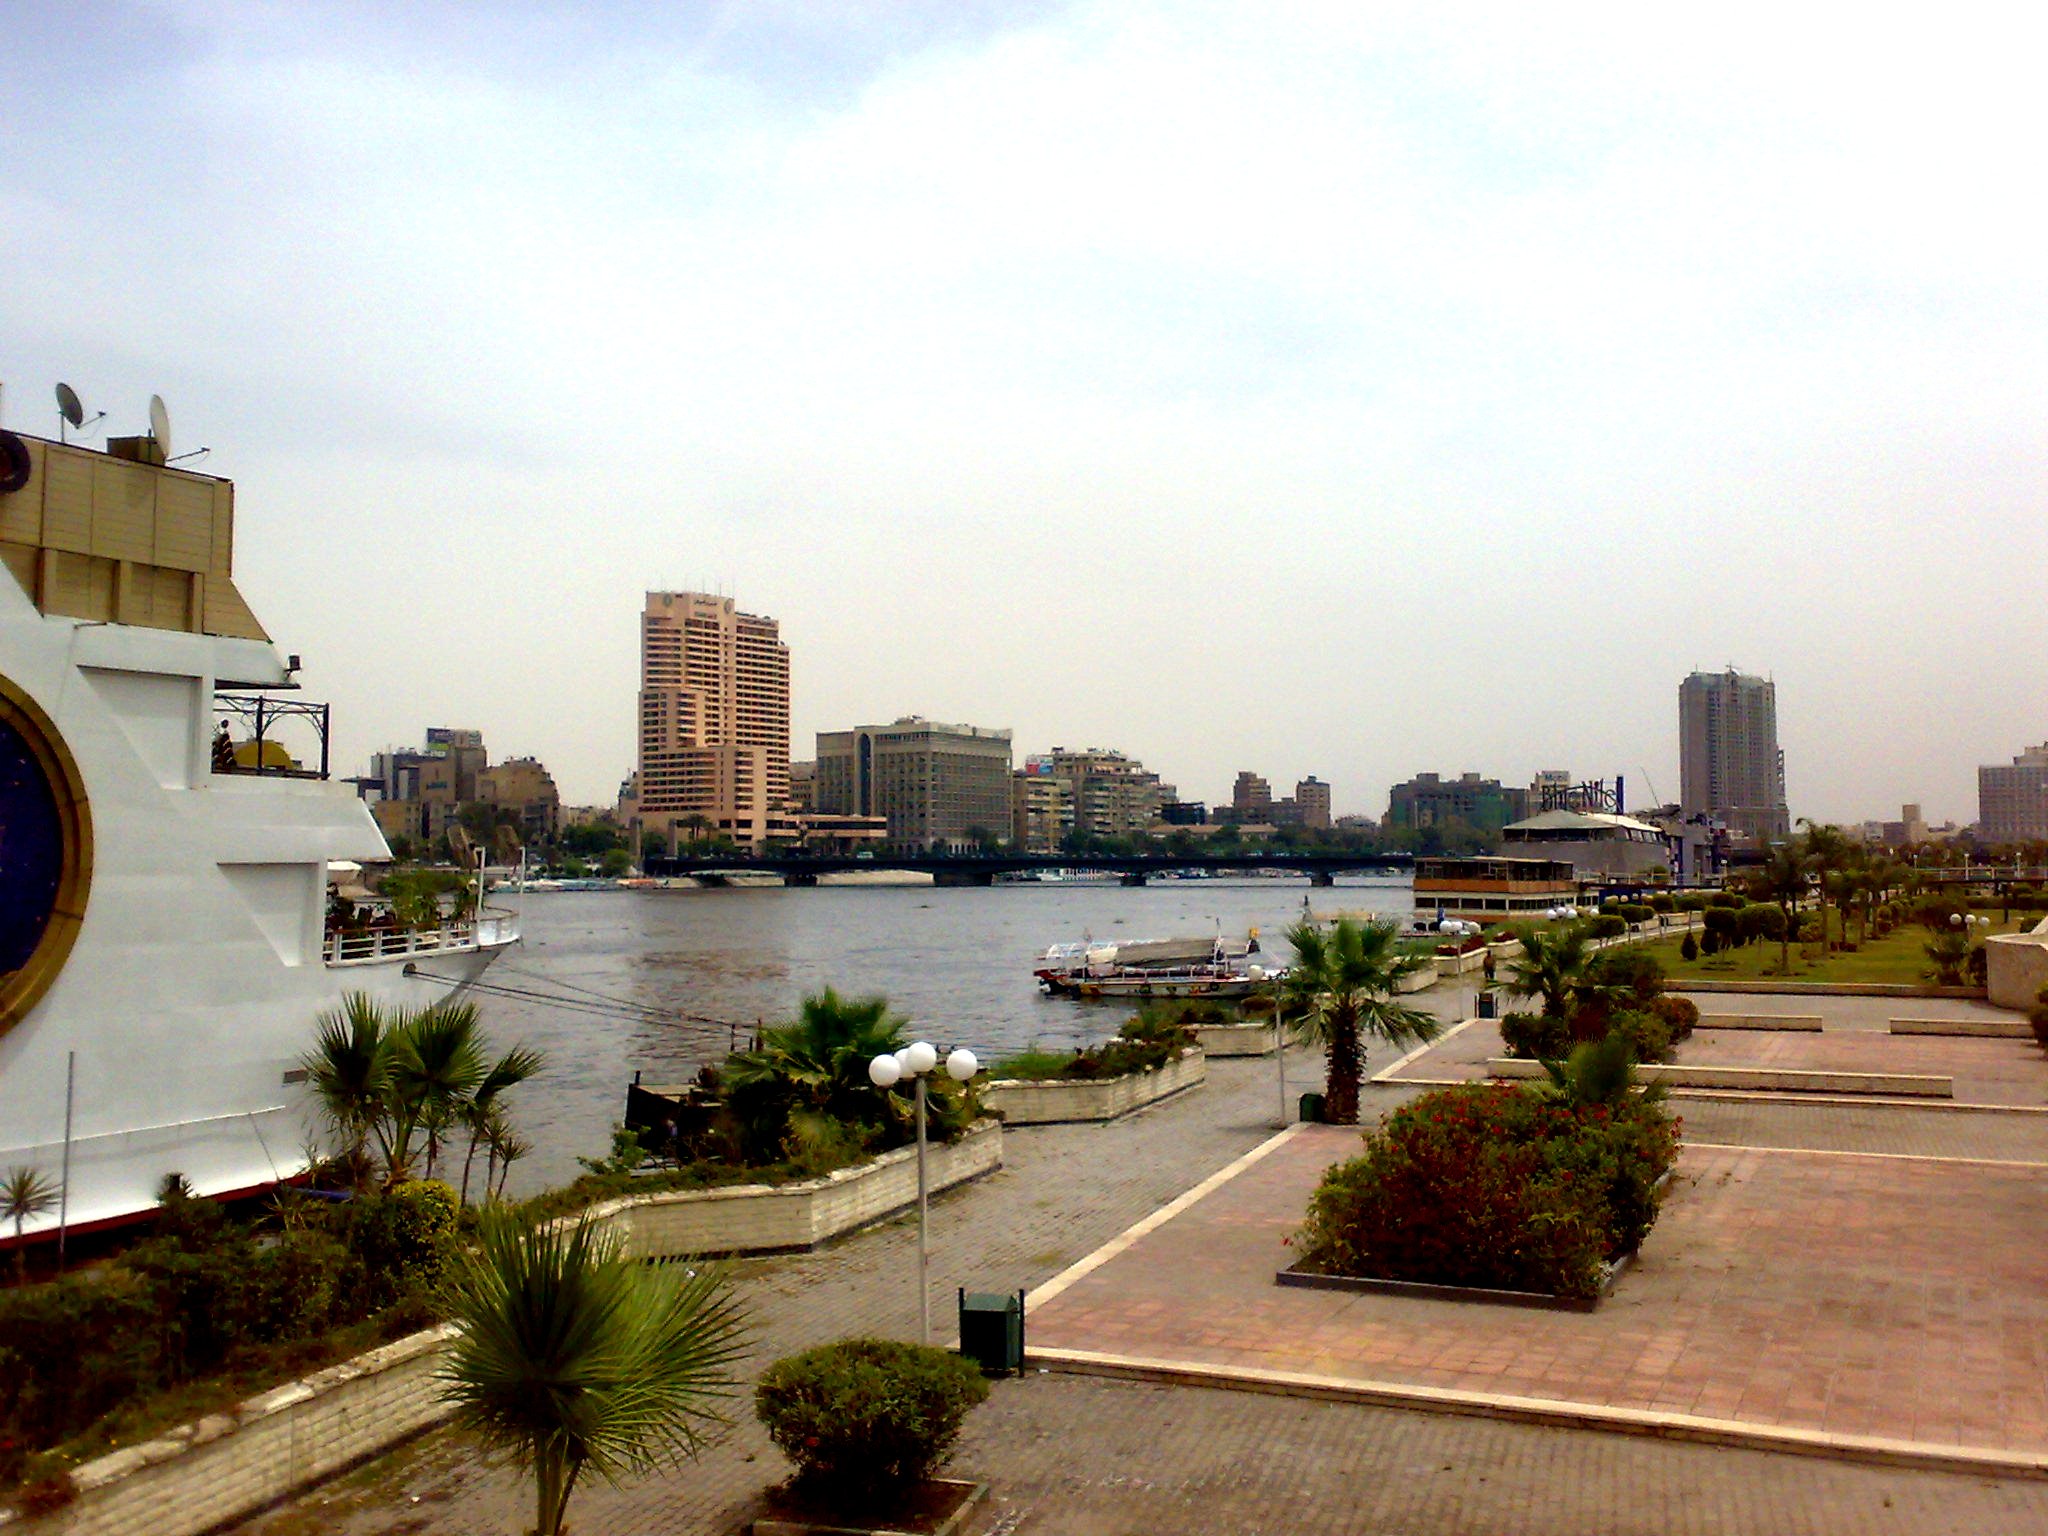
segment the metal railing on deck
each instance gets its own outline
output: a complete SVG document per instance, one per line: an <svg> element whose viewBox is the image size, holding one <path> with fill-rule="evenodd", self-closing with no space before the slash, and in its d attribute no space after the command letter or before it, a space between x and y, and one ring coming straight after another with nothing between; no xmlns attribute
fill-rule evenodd
<svg viewBox="0 0 2048 1536"><path fill-rule="evenodd" d="M325 961L329 966L386 962L424 956L499 947L517 941L519 934L517 914L488 908L479 919L451 922L429 929L375 928L358 931L329 930L325 942Z"/></svg>

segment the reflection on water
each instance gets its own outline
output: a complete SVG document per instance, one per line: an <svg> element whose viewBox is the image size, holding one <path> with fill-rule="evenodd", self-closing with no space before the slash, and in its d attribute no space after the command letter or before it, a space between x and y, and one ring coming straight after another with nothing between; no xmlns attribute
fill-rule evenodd
<svg viewBox="0 0 2048 1536"><path fill-rule="evenodd" d="M522 898L524 941L485 973L491 984L583 998L597 1013L577 1013L534 1001L493 996L479 999L489 1034L499 1048L518 1040L544 1050L548 1070L514 1096L515 1119L536 1150L514 1169L514 1188L530 1191L574 1177L577 1157L601 1154L635 1070L651 1081L683 1080L764 1024L786 1018L804 994L831 986L848 995L885 994L916 1032L944 1049L965 1044L987 1061L1025 1047L1083 1045L1115 1032L1126 1010L1042 997L1030 971L1047 945L1068 940L1161 938L1258 929L1273 964L1287 959L1280 933L1301 914L1305 895L1317 912L1407 914L1411 894L1408 880L1356 880L1313 892L1299 879L1160 881L1147 886L1022 884L976 889L877 886L533 893Z"/></svg>

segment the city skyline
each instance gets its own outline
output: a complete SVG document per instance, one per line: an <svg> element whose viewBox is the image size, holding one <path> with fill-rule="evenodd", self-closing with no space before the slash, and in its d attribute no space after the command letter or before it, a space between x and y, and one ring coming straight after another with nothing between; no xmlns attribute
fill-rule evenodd
<svg viewBox="0 0 2048 1536"><path fill-rule="evenodd" d="M337 756L355 763L429 719L463 720L549 763L569 801L605 801L630 762L637 642L621 594L695 585L779 618L796 662L793 735L910 713L1007 725L1022 747L1116 745L1213 802L1247 763L1279 785L1316 773L1337 788L1337 814L1376 814L1384 787L1424 769L1522 780L1552 764L1678 796L1669 680L1734 659L1777 680L1795 813L1848 823L1918 801L1933 819L1973 819L1976 769L2043 735L2048 683L2018 666L2048 625L2013 574L2044 567L2048 311L2029 263L2048 213L2008 190L2040 179L2044 112L2027 72L2043 23L1860 30L1774 15L1768 50L1744 26L1499 12L1482 27L1427 10L1062 4L660 8L616 4L473 19L391 6L222 4L197 10L106 4L27 14L0 71L0 120L16 148L0 299L11 318L0 420L52 436L59 379L129 433L162 392L182 451L237 483L238 577L334 712Z"/></svg>

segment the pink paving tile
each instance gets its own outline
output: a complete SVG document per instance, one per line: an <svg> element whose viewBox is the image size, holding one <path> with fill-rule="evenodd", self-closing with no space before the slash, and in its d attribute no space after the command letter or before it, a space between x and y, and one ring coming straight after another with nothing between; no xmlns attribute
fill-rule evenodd
<svg viewBox="0 0 2048 1536"><path fill-rule="evenodd" d="M1323 1169L1355 1151L1356 1132L1311 1126L1031 1314L1031 1344L1169 1360L1235 1365L1600 1405L1730 1416L1762 1424L2048 1454L2048 1347L2048 1183L2037 1170L1804 1152L1686 1148L1672 1196L1638 1263L1598 1312L1579 1314L1278 1287L1272 1277L1292 1257L1285 1243Z"/></svg>

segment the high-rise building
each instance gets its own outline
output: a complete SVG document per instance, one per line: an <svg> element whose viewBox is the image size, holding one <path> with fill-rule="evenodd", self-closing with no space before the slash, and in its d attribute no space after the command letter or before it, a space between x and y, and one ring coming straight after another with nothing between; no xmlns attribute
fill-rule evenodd
<svg viewBox="0 0 2048 1536"><path fill-rule="evenodd" d="M1331 787L1312 775L1296 783L1294 799L1299 808L1301 825L1310 829L1329 829L1332 825Z"/></svg>
<svg viewBox="0 0 2048 1536"><path fill-rule="evenodd" d="M1067 781L1073 807L1074 829L1087 836L1113 837L1144 833L1160 822L1163 803L1180 798L1176 788L1120 752L1092 748L1080 751L1056 747L1046 759L1053 775Z"/></svg>
<svg viewBox="0 0 2048 1536"><path fill-rule="evenodd" d="M1774 682L1738 673L1731 668L1721 673L1696 672L1685 679L1679 689L1682 812L1686 815L1706 814L1722 819L1732 834L1757 845L1790 835L1782 752L1778 743Z"/></svg>
<svg viewBox="0 0 2048 1536"><path fill-rule="evenodd" d="M731 598L688 592L648 592L642 618L642 673L639 699L638 822L643 838L673 848L681 837L725 835L744 845L757 845L787 819L789 748L789 658L775 619L740 612Z"/></svg>
<svg viewBox="0 0 2048 1536"><path fill-rule="evenodd" d="M1468 770L1452 780L1435 773L1420 773L1410 780L1391 786L1386 826L1390 829L1417 830L1459 823L1481 833L1496 834L1508 823L1522 819L1528 814L1528 792Z"/></svg>
<svg viewBox="0 0 2048 1536"><path fill-rule="evenodd" d="M1273 801L1269 781L1248 770L1237 773L1232 790L1232 809L1236 819L1243 821L1261 821Z"/></svg>
<svg viewBox="0 0 2048 1536"><path fill-rule="evenodd" d="M2048 742L2017 754L2011 765L1988 765L1978 767L1979 800L1978 837L1987 844L2048 839Z"/></svg>
<svg viewBox="0 0 2048 1536"><path fill-rule="evenodd" d="M913 716L889 724L819 733L813 791L817 809L827 814L887 818L889 842L901 850L922 852L968 847L983 836L1008 837L1013 825L1010 731L941 723Z"/></svg>

